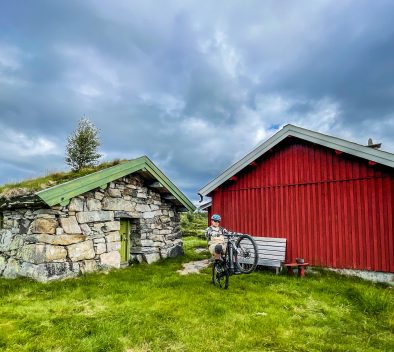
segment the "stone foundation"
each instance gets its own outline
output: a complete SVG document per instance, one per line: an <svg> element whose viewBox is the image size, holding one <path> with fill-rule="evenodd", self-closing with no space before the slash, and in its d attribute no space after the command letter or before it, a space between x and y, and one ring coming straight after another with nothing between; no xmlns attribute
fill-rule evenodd
<svg viewBox="0 0 394 352"><path fill-rule="evenodd" d="M374 282L386 283L391 285L394 286L394 274L392 273L379 272L369 271L360 270L348 269L342 269L328 268L328 270L329 270L340 273L340 274L348 276L356 276L362 278L362 279Z"/></svg>
<svg viewBox="0 0 394 352"><path fill-rule="evenodd" d="M183 254L182 236L180 230L180 218L173 204L161 198L160 194L144 186L142 180L137 176L128 176L109 184L105 189L96 189L72 199L67 206L56 206L46 209L26 209L3 211L4 222L0 234L0 276L15 278L19 276L29 277L39 281L45 281L77 276L79 274L107 268L120 268L120 219L124 218L131 219L133 234L130 245L130 259L151 263L161 259Z"/></svg>

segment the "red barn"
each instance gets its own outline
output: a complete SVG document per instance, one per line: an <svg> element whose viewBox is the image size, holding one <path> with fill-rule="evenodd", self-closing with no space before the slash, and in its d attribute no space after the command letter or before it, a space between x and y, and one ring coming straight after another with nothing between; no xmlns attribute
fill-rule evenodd
<svg viewBox="0 0 394 352"><path fill-rule="evenodd" d="M291 260L297 257L302 257L313 265L327 267L366 270L394 273L394 154L358 144L291 125L285 127L206 185L199 191L200 195L211 197L212 201L208 214L217 213L222 214L223 226L231 230L250 234L254 236L282 237L287 239L286 259Z"/></svg>

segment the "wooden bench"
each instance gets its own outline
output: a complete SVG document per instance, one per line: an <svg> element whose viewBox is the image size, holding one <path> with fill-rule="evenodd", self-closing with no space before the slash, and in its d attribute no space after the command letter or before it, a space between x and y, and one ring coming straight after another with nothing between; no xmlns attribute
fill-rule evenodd
<svg viewBox="0 0 394 352"><path fill-rule="evenodd" d="M274 267L276 271L277 275L282 266L282 264L285 260L286 248L286 239L284 238L258 237L252 236L256 243L258 248L258 261L257 265L261 266Z"/></svg>
<svg viewBox="0 0 394 352"><path fill-rule="evenodd" d="M273 267L275 268L276 274L278 274L280 270L285 259L286 251L286 238L257 237L253 237L258 247L258 255L259 253L258 265L262 266Z"/></svg>
<svg viewBox="0 0 394 352"><path fill-rule="evenodd" d="M308 264L310 263L301 263L294 262L290 263L285 263L284 266L287 267L289 275L294 275L294 273L293 268L296 267L298 268L298 276L302 278L305 276L304 268L310 265Z"/></svg>

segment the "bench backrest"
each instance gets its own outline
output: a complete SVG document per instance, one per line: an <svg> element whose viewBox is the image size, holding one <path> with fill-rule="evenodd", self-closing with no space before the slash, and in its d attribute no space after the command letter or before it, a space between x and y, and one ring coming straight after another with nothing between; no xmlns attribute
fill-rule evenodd
<svg viewBox="0 0 394 352"><path fill-rule="evenodd" d="M258 265L276 267L281 267L281 264L285 261L286 247L286 238L257 237L253 236L258 248L258 252L259 256Z"/></svg>

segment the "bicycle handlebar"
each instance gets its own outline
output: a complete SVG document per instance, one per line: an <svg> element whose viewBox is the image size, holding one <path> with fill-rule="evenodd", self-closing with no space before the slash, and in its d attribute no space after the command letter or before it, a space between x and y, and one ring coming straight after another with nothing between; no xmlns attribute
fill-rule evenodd
<svg viewBox="0 0 394 352"><path fill-rule="evenodd" d="M241 233L232 232L228 232L228 233L223 234L223 236L228 237L238 237L242 235Z"/></svg>

